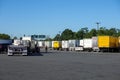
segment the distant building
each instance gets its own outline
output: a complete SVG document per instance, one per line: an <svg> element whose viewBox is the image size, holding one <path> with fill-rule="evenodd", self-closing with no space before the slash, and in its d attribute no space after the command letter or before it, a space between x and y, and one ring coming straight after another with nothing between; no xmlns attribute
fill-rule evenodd
<svg viewBox="0 0 120 80"><path fill-rule="evenodd" d="M11 45L13 41L14 40L10 40L0 39L0 52L4 52L3 51L7 52L7 49L8 45Z"/></svg>
<svg viewBox="0 0 120 80"><path fill-rule="evenodd" d="M31 37L22 37L22 40L29 40L30 41L34 39Z"/></svg>

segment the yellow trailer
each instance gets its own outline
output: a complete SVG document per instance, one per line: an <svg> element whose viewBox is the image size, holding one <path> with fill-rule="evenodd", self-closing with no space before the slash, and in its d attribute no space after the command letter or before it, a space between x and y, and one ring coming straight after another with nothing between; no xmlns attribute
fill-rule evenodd
<svg viewBox="0 0 120 80"><path fill-rule="evenodd" d="M120 38L116 37L116 47L119 47L119 39Z"/></svg>
<svg viewBox="0 0 120 80"><path fill-rule="evenodd" d="M100 50L105 51L117 51L118 49L118 38L117 37L109 36L98 36L98 46Z"/></svg>
<svg viewBox="0 0 120 80"><path fill-rule="evenodd" d="M119 35L118 40L119 45L118 45L120 48L120 37Z"/></svg>
<svg viewBox="0 0 120 80"><path fill-rule="evenodd" d="M119 51L120 53L120 35L118 38L118 43Z"/></svg>
<svg viewBox="0 0 120 80"><path fill-rule="evenodd" d="M61 47L61 41L53 41L53 49L55 49L59 50Z"/></svg>

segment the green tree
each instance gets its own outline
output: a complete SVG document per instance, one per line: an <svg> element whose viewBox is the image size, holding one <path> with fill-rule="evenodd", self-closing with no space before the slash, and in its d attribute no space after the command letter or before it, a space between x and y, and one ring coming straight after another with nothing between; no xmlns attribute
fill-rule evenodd
<svg viewBox="0 0 120 80"><path fill-rule="evenodd" d="M69 29L65 29L62 33L61 35L61 39L64 40L74 39L75 37L75 32L73 32L73 31Z"/></svg>
<svg viewBox="0 0 120 80"><path fill-rule="evenodd" d="M76 39L90 38L94 36L102 36L106 35L111 36L120 36L120 29L114 28L107 29L106 27L100 27L100 29L98 30L94 29L94 28L89 31L87 27L83 27L85 28L82 28L78 31L77 32L73 32L73 31L69 29L65 29L62 33L60 37L60 34L57 34L54 39L55 40L63 40Z"/></svg>
<svg viewBox="0 0 120 80"><path fill-rule="evenodd" d="M95 36L97 36L97 30L95 29L91 29L89 33L89 35L90 37Z"/></svg>
<svg viewBox="0 0 120 80"><path fill-rule="evenodd" d="M12 39L18 39L16 36Z"/></svg>
<svg viewBox="0 0 120 80"><path fill-rule="evenodd" d="M61 41L61 37L60 34L57 34L54 38L53 40Z"/></svg>
<svg viewBox="0 0 120 80"><path fill-rule="evenodd" d="M22 40L22 37L20 37L20 40Z"/></svg>
<svg viewBox="0 0 120 80"><path fill-rule="evenodd" d="M73 32L73 39L77 39L77 33L75 32Z"/></svg>
<svg viewBox="0 0 120 80"><path fill-rule="evenodd" d="M120 36L120 29L117 29L117 36Z"/></svg>
<svg viewBox="0 0 120 80"><path fill-rule="evenodd" d="M98 31L98 35L102 36L103 35L107 35L106 29L107 30L105 27L100 27L100 29Z"/></svg>
<svg viewBox="0 0 120 80"><path fill-rule="evenodd" d="M117 36L117 29L115 28L110 28L109 31L108 35L113 36Z"/></svg>
<svg viewBox="0 0 120 80"><path fill-rule="evenodd" d="M77 35L77 39L83 39L85 34L83 30L81 29L77 32L76 37Z"/></svg>
<svg viewBox="0 0 120 80"><path fill-rule="evenodd" d="M83 28L81 28L76 34L77 39L82 39L88 37L89 37L89 32L88 34L89 31L87 27Z"/></svg>
<svg viewBox="0 0 120 80"><path fill-rule="evenodd" d="M46 38L45 41L52 41L54 39L50 38Z"/></svg>
<svg viewBox="0 0 120 80"><path fill-rule="evenodd" d="M10 39L10 36L7 34L0 34L0 39Z"/></svg>

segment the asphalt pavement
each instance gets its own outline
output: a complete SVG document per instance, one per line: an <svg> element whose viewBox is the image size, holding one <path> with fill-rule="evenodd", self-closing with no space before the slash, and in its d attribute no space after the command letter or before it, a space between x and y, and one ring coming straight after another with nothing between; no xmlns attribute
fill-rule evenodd
<svg viewBox="0 0 120 80"><path fill-rule="evenodd" d="M41 53L37 53L27 56L22 56L18 55L12 56L8 56L5 54L0 54L0 80L120 80L120 53L106 53L88 52L78 52L68 51L70 52L64 51L48 51L48 53L45 53L43 50Z"/></svg>

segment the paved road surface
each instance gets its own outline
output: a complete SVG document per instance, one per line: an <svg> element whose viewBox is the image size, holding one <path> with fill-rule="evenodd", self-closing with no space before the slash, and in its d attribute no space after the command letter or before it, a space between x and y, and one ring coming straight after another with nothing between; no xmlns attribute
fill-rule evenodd
<svg viewBox="0 0 120 80"><path fill-rule="evenodd" d="M59 52L53 51L55 52L43 53L45 52L40 53L44 56L39 55L39 54L27 56L8 56L4 54L0 54L0 80L120 80L120 53L95 53L81 52L83 53L77 52Z"/></svg>

